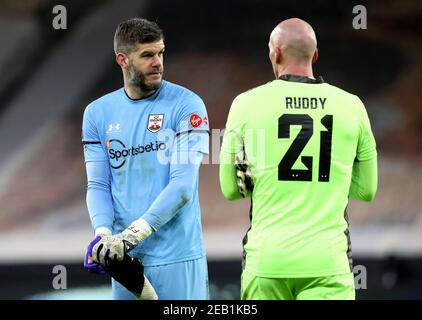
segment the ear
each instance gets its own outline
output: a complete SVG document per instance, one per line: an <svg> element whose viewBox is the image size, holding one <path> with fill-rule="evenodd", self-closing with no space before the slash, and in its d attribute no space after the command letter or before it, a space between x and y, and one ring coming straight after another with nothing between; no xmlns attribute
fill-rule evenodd
<svg viewBox="0 0 422 320"><path fill-rule="evenodd" d="M128 59L125 54L121 53L117 53L115 59L117 63L121 68L126 69L128 65Z"/></svg>
<svg viewBox="0 0 422 320"><path fill-rule="evenodd" d="M281 64L282 58L282 53L280 48L278 47L276 47L275 50L275 63L277 64Z"/></svg>
<svg viewBox="0 0 422 320"><path fill-rule="evenodd" d="M313 55L312 60L312 64L313 64L317 61L318 57L318 49L316 49Z"/></svg>

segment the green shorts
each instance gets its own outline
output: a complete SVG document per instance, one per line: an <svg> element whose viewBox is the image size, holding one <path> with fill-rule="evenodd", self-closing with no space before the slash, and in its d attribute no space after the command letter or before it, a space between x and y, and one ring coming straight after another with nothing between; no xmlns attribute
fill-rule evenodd
<svg viewBox="0 0 422 320"><path fill-rule="evenodd" d="M355 294L354 277L353 273L332 276L309 278L269 278L259 277L244 270L242 274L241 285L241 299L244 300L355 300Z"/></svg>

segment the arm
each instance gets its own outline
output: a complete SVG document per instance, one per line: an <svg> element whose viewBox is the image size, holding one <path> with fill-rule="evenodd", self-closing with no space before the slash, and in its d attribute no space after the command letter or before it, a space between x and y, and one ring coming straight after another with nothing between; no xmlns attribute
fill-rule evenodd
<svg viewBox="0 0 422 320"><path fill-rule="evenodd" d="M159 228L173 218L176 214L186 203L190 201L196 189L195 181L196 181L199 173L199 169L203 156L201 152L195 151L180 151L179 156L183 159L189 159L188 163L184 164L179 164L173 157L170 167L170 179L168 184L162 191L151 205L147 211L142 217L156 232Z"/></svg>
<svg viewBox="0 0 422 320"><path fill-rule="evenodd" d="M97 129L95 106L91 104L84 111L82 127L82 140L87 178L87 191L86 198L87 206L92 225L96 235L107 235L111 234L111 230L114 218L114 212L111 193L111 174L107 154L101 143L101 139Z"/></svg>
<svg viewBox="0 0 422 320"><path fill-rule="evenodd" d="M87 206L92 225L95 231L95 235L111 235L111 231L114 218L114 212L111 193L111 174L108 161L98 161L94 162L86 162L87 184L87 191L86 198Z"/></svg>
<svg viewBox="0 0 422 320"><path fill-rule="evenodd" d="M235 200L251 196L253 181L250 169L249 164L246 160L246 154L244 151L243 130L244 124L242 118L243 113L242 100L238 95L234 100L231 106L228 116L220 154L219 178L220 182L220 186L224 197L229 200Z"/></svg>
<svg viewBox="0 0 422 320"><path fill-rule="evenodd" d="M369 118L365 108L361 100L357 99L358 112L360 112L360 129L355 162L353 166L352 175L352 180L349 192L350 197L354 199L368 201L372 201L375 195L377 188L377 159L376 142L372 132Z"/></svg>
<svg viewBox="0 0 422 320"><path fill-rule="evenodd" d="M169 183L161 192L142 217L155 231L173 218L186 203L190 201L197 188L196 182L199 174L199 168L203 158L203 154L208 154L209 150L209 127L206 109L202 100L194 94L190 93L185 97L183 106L179 110L175 118L177 123L175 136L171 153L169 176ZM194 117L198 122L193 121Z"/></svg>
<svg viewBox="0 0 422 320"><path fill-rule="evenodd" d="M220 182L220 186L223 194L226 199L230 200L234 200L241 199L242 197L239 191L237 180L237 176L235 164L235 154L226 152L227 151L222 150L220 154L219 178Z"/></svg>
<svg viewBox="0 0 422 320"><path fill-rule="evenodd" d="M87 188L86 201L91 223L95 231L95 236L105 236L110 235L114 217L114 213L110 188L111 175L107 156L101 145L101 140L99 136L92 111L94 106L90 105L85 110L83 118L82 131L82 139L87 177ZM88 247L85 257L84 265L89 271L101 274L105 273L104 269L97 264L93 263L91 251L93 246L93 242L91 242Z"/></svg>
<svg viewBox="0 0 422 320"><path fill-rule="evenodd" d="M197 151L179 151L181 152L172 154L172 163L170 167L170 179L168 184L161 192L142 217L132 222L130 226L117 235L104 237L93 247L93 257L95 262L105 266L111 262L108 259L122 261L126 253L148 237L152 232L157 230L164 224L173 218L186 203L190 201L196 189L195 182L197 178L201 161L203 156L201 152ZM177 156L190 160L185 164L181 164L174 160Z"/></svg>
<svg viewBox="0 0 422 320"><path fill-rule="evenodd" d="M358 161L354 163L353 167L352 176L352 180L350 188L349 195L352 199L367 201L371 201L374 199L377 189L377 158L372 158L374 159L363 161Z"/></svg>

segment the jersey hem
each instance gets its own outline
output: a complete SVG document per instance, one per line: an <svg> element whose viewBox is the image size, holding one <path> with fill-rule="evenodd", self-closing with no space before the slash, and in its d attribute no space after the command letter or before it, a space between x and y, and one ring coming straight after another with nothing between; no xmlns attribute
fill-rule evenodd
<svg viewBox="0 0 422 320"><path fill-rule="evenodd" d="M159 266L177 263L184 262L192 260L200 259L206 256L205 252L200 254L186 257L170 260L162 261L154 263L155 262L148 263L144 263L144 261L142 261L144 267L150 267Z"/></svg>
<svg viewBox="0 0 422 320"><path fill-rule="evenodd" d="M256 272L252 270L245 268L244 270L249 273L253 274L254 276L266 278L312 278L319 277L334 276L346 274L351 273L350 269L348 268L345 270L336 270L328 272L314 272L310 273L306 272L302 273L291 273L275 274L271 274L259 272Z"/></svg>

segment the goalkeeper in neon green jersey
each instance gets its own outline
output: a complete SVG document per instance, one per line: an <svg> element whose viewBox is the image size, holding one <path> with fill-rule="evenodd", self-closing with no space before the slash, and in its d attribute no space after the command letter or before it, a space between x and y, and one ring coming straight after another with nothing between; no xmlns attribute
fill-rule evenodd
<svg viewBox="0 0 422 320"><path fill-rule="evenodd" d="M346 211L349 198L371 201L375 195L377 187L377 159L376 146L365 107L358 97L329 84L313 76L312 65L317 59L316 36L311 26L303 20L293 18L281 22L271 33L269 44L269 54L276 80L243 93L234 99L229 113L221 152L220 183L224 196L231 201L250 195L253 204L250 211L251 225L244 240L244 255L241 291L241 299L355 299L354 279L352 269L351 249Z"/></svg>

